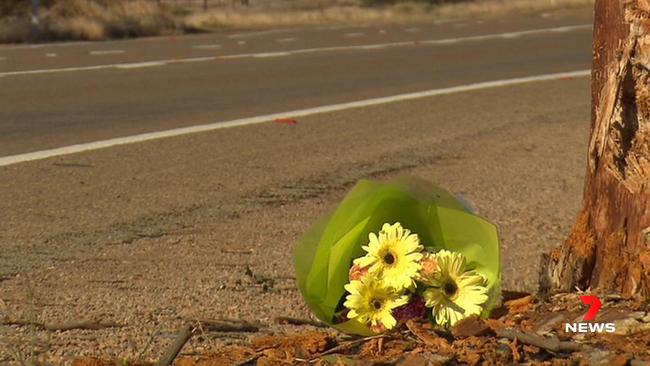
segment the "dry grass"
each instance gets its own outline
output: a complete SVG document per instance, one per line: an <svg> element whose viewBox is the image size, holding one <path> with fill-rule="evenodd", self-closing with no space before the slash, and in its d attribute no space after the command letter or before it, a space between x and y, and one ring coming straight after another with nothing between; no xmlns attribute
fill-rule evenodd
<svg viewBox="0 0 650 366"><path fill-rule="evenodd" d="M418 12L404 12L394 8L377 9L354 7L332 7L319 10L263 11L228 10L217 10L204 13L195 13L185 18L184 24L188 29L207 30L225 28L243 28L248 29L274 27L281 27L312 24L336 24L393 22L425 20L430 18L429 10ZM417 5L424 10L426 6Z"/></svg>
<svg viewBox="0 0 650 366"><path fill-rule="evenodd" d="M51 33L57 38L100 40L98 39L129 37L149 35L156 35L170 31L175 28L175 22L172 16L154 2L114 0L103 2L84 0L63 0L58 2L47 11L44 18L44 22L48 27Z"/></svg>
<svg viewBox="0 0 650 366"><path fill-rule="evenodd" d="M399 2L393 5L377 7L362 6L362 3L346 2L331 0L332 6L313 7L299 2L283 7L277 5L271 8L248 8L218 9L207 12L198 12L185 17L184 24L188 29L203 30L211 30L223 28L243 28L248 29L316 24L366 24L390 22L398 23L476 17L496 17L511 13L536 13L561 8L592 6L595 0L482 0L441 4L433 4L425 2Z"/></svg>
<svg viewBox="0 0 650 366"><path fill-rule="evenodd" d="M174 32L207 31L218 29L252 29L319 24L346 24L399 23L425 21L454 18L483 17L493 17L511 13L528 13L541 12L553 9L593 5L593 0L497 0L453 1L449 3L437 4L426 1L397 1L390 5L376 6L366 6L370 3L384 3L389 0L267 0L251 1L251 6L223 6L203 13L199 8L168 5L160 6L151 0L58 0L43 13L41 23L38 27L32 24L26 15L0 18L0 42L17 42L51 40L97 40L166 34Z"/></svg>
<svg viewBox="0 0 650 366"><path fill-rule="evenodd" d="M20 17L10 17L12 18L0 19L0 43L15 43L29 41L37 38L33 26L28 18Z"/></svg>
<svg viewBox="0 0 650 366"><path fill-rule="evenodd" d="M175 19L166 8L158 6L155 2L145 1L109 0L104 1L80 0L60 0L43 12L41 21L38 27L32 24L26 17L9 19L0 22L0 42L14 42L38 40L102 40L110 38L118 38L157 35L173 31L178 28Z"/></svg>
<svg viewBox="0 0 650 366"><path fill-rule="evenodd" d="M482 16L487 17L501 16L510 13L538 13L555 9L585 7L594 5L594 0L480 0L476 1L456 4L448 4L437 6L434 12L437 16L443 18L452 18Z"/></svg>

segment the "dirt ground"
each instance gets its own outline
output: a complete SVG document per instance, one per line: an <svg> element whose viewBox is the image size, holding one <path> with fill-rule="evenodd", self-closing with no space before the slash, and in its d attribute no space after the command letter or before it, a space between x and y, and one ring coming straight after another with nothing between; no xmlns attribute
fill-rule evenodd
<svg viewBox="0 0 650 366"><path fill-rule="evenodd" d="M539 255L561 241L568 231L581 202L589 114L588 79L565 80L438 97L302 118L296 125L269 123L110 149L2 169L0 183L5 221L0 240L0 355L2 365L32 360L66 363L81 355L156 361L170 345L183 325L200 320L239 319L262 324L264 334L282 334L304 328L276 323L277 316L309 319L310 315L295 287L291 258L291 245L317 217L333 207L359 178L386 179L399 174L415 175L438 183L469 200L482 215L500 225L504 287L511 290L535 290ZM247 342L249 333L213 333L195 337L184 347L182 356L213 351L224 345ZM91 329L60 330L81 321L92 321Z"/></svg>

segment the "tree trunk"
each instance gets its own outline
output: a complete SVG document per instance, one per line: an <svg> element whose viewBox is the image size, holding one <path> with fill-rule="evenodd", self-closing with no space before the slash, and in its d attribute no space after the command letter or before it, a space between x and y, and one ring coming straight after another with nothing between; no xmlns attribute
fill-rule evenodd
<svg viewBox="0 0 650 366"><path fill-rule="evenodd" d="M569 236L563 244L542 258L540 289L543 293L590 289L595 292L618 293L626 297L637 297L643 300L650 300L650 0L596 0L592 78L592 98L591 135L588 154L588 163L584 193L584 205Z"/></svg>

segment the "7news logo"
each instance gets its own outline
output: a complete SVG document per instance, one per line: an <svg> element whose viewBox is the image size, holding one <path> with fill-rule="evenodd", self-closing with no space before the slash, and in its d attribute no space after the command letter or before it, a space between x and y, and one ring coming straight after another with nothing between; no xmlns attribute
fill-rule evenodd
<svg viewBox="0 0 650 366"><path fill-rule="evenodd" d="M596 296L590 295L592 296L580 296L581 301L585 304L589 306L588 310L584 317L585 322L575 323L565 323L565 332L567 333L571 332L576 333L600 333L604 332L611 333L615 332L615 323L599 323L594 321L602 305L601 301Z"/></svg>

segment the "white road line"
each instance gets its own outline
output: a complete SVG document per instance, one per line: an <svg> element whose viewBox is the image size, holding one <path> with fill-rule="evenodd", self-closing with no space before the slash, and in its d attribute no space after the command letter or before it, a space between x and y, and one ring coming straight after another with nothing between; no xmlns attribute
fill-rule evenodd
<svg viewBox="0 0 650 366"><path fill-rule="evenodd" d="M410 27L412 28L408 28L404 29L405 32L414 33L419 32L420 30L419 28L415 27Z"/></svg>
<svg viewBox="0 0 650 366"><path fill-rule="evenodd" d="M419 45L442 45L485 40L492 39L505 39L545 33L562 33L577 30L591 29L591 24L577 25L512 32L485 35L454 38L417 41L411 41L350 46L328 47L319 48L299 49L277 52L271 52L225 55L216 57L180 58L176 59L156 60L145 62L95 65L95 66L72 67L53 69L42 69L4 72L0 72L0 77L9 76L29 75L79 71L88 71L106 69L123 69L145 67L149 67L180 63L213 61L219 59L258 58L262 58L277 57L320 52L333 52L351 50L369 50L386 48L391 47L399 47Z"/></svg>
<svg viewBox="0 0 650 366"><path fill-rule="evenodd" d="M128 63L115 65L115 68L122 69L144 68L149 67L155 67L167 65L169 63L162 61L150 61L148 62Z"/></svg>
<svg viewBox="0 0 650 366"><path fill-rule="evenodd" d="M0 49L4 50L25 49L34 49L50 47L70 47L82 45L92 44L94 42L86 41L71 41L69 42L52 43L32 44L8 45L0 45ZM106 43L111 42L117 42L115 41L105 41Z"/></svg>
<svg viewBox="0 0 650 366"><path fill-rule="evenodd" d="M319 48L301 49L278 52L252 53L248 54L227 55L219 57L224 59L241 58L257 58L287 56L291 55L318 52L326 52L350 50L366 50L402 46L410 46L418 44L429 45L442 45L466 42L494 39L507 39L546 33L563 33L578 30L591 29L591 24L577 25L549 28L512 32L492 34L485 35L431 40L398 42L377 44L350 46L344 46Z"/></svg>
<svg viewBox="0 0 650 366"><path fill-rule="evenodd" d="M336 30L354 28L358 28L361 26L355 25L340 25L338 26L333 26L311 27L307 28L301 27L292 28L278 29L263 31L257 31L242 33L231 34L226 37L233 39L250 38L260 36L276 34L298 32L306 30L317 30Z"/></svg>
<svg viewBox="0 0 650 366"><path fill-rule="evenodd" d="M245 41L238 41L237 44L241 46L241 45L245 45L248 43Z"/></svg>
<svg viewBox="0 0 650 366"><path fill-rule="evenodd" d="M579 30L591 29L593 25L589 24L583 25L576 25L550 28L536 29L523 31L500 33L475 36L452 38L428 40L420 41L421 44L441 45L465 42L478 41L493 39L509 39L533 35L548 33L564 33Z"/></svg>
<svg viewBox="0 0 650 366"><path fill-rule="evenodd" d="M222 46L219 44L203 44L201 45L193 45L192 48L195 49L202 49L209 50L220 49Z"/></svg>
<svg viewBox="0 0 650 366"><path fill-rule="evenodd" d="M360 37L365 35L365 33L359 32L356 32L352 33L346 33L345 32L344 37Z"/></svg>
<svg viewBox="0 0 650 366"><path fill-rule="evenodd" d="M46 53L45 56L50 58L55 57L57 57L57 54L55 53Z"/></svg>
<svg viewBox="0 0 650 366"><path fill-rule="evenodd" d="M365 107L436 96L530 83L557 80L575 77L585 77L590 76L590 70L580 70L576 71L532 76L517 78L482 82L464 85L396 95L317 107L233 120L148 133L68 146L22 154L0 157L0 166L6 166L14 164L106 148L121 145L132 144L147 141L196 133L228 128L265 123L280 118L293 117L293 118Z"/></svg>
<svg viewBox="0 0 650 366"><path fill-rule="evenodd" d="M407 42L398 42L378 44L351 46L344 46L332 47L316 48L289 50L290 51L272 52L257 53L239 54L219 56L220 59L258 58L277 57L311 53L340 51L351 50L365 50L378 49L390 47L396 47L413 45L417 44L413 41Z"/></svg>
<svg viewBox="0 0 650 366"><path fill-rule="evenodd" d="M281 43L288 43L296 41L296 38L292 38L290 37L288 38L283 38L275 39L276 42Z"/></svg>
<svg viewBox="0 0 650 366"><path fill-rule="evenodd" d="M105 55L122 54L126 52L123 50L92 50L88 52L91 55Z"/></svg>
<svg viewBox="0 0 650 366"><path fill-rule="evenodd" d="M27 70L7 72L0 72L0 77L7 76L15 76L28 75L43 74L67 72L100 70L105 69L126 69L161 66L171 64L187 63L212 61L217 60L217 57L212 56L208 57L183 58L179 59L156 60L144 62L121 63L115 64L108 64L89 66L48 69Z"/></svg>
<svg viewBox="0 0 650 366"><path fill-rule="evenodd" d="M269 52L249 54L237 54L233 55L219 56L219 58L224 59L228 59L251 58L263 58L280 57L294 55L294 51L289 52L281 51L279 52Z"/></svg>
<svg viewBox="0 0 650 366"><path fill-rule="evenodd" d="M259 36L264 35L283 33L285 33L295 31L301 29L299 28L291 28L289 29L279 29L264 31L250 32L244 33L240 33L228 35L228 38L234 39L239 38L247 38Z"/></svg>

